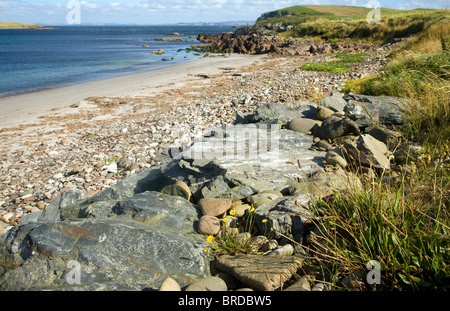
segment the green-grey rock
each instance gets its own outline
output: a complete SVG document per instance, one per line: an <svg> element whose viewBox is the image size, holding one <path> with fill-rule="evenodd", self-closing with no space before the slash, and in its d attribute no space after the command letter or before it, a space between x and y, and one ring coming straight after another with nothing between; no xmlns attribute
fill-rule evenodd
<svg viewBox="0 0 450 311"><path fill-rule="evenodd" d="M185 199L189 201L191 196L190 192L183 188L183 187L173 184L175 185L169 185L164 187L161 191L161 193L166 194L172 196L177 196Z"/></svg>
<svg viewBox="0 0 450 311"><path fill-rule="evenodd" d="M218 277L214 276L210 276L210 277L203 278L189 285L185 290L186 291L226 291L228 290L227 285L224 280Z"/></svg>

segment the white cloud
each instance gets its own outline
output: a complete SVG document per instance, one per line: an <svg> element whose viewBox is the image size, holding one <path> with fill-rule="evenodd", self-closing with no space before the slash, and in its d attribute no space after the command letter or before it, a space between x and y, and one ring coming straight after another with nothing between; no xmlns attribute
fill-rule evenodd
<svg viewBox="0 0 450 311"><path fill-rule="evenodd" d="M78 0L82 6L83 22L90 23L139 23L143 24L150 23L168 23L201 21L256 20L262 13L285 7L302 4L329 4L330 0L280 0L276 1L270 0ZM0 0L0 20L8 20L22 22L51 24L52 23L64 23L68 12L66 6L67 0ZM414 0L410 1L404 0L379 0L383 7L402 9L410 9L422 7L435 8L446 8L449 0ZM332 2L336 4L365 6L370 0L341 0Z"/></svg>

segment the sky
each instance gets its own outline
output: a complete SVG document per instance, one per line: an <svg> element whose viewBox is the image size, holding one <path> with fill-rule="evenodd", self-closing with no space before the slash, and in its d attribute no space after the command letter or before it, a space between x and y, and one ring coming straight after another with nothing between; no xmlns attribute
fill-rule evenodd
<svg viewBox="0 0 450 311"><path fill-rule="evenodd" d="M275 0L145 0L0 0L0 21L5 21L45 25L68 24L79 23L102 24L107 23L152 25L188 22L255 21L262 13L295 5L318 4L353 5L366 7L376 0ZM397 9L432 8L446 9L449 5L449 0L414 0L410 1L378 0L382 7Z"/></svg>

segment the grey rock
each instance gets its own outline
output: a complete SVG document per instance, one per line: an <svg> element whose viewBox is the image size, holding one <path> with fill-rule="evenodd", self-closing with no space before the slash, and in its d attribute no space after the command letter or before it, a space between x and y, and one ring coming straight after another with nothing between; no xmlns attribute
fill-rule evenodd
<svg viewBox="0 0 450 311"><path fill-rule="evenodd" d="M166 194L170 196L178 196L185 199L189 201L191 195L189 191L182 187L174 184L175 185L169 185L164 187L161 191L161 193Z"/></svg>
<svg viewBox="0 0 450 311"><path fill-rule="evenodd" d="M336 91L333 91L331 95L321 100L320 106L326 107L336 112L343 112L344 108L347 103L343 98L344 94Z"/></svg>
<svg viewBox="0 0 450 311"><path fill-rule="evenodd" d="M366 108L364 104L358 104L360 103L354 101L350 101L344 108L345 116L349 118L355 122L361 130L363 130L371 125L372 125L372 119L369 114L370 113L368 109Z"/></svg>
<svg viewBox="0 0 450 311"><path fill-rule="evenodd" d="M288 125L288 128L293 131L300 133L310 134L318 128L319 126L318 122L312 119L304 118L295 118L290 121Z"/></svg>
<svg viewBox="0 0 450 311"><path fill-rule="evenodd" d="M307 209L307 207L312 196L301 194L290 197L279 198L267 204L260 207L255 210L255 220L261 233L273 238L278 239L284 235L293 235L302 234L304 229L304 223L312 216L311 212ZM269 229L273 227L273 231Z"/></svg>
<svg viewBox="0 0 450 311"><path fill-rule="evenodd" d="M326 162L329 164L334 166L338 166L338 165L343 168L347 167L348 163L347 162L342 156L337 153L333 151L328 151L325 157Z"/></svg>
<svg viewBox="0 0 450 311"><path fill-rule="evenodd" d="M15 228L0 242L2 254L0 264L6 271L0 278L0 289L5 290L42 290L46 289L85 290L142 290L147 288L158 289L167 276L171 275L182 286L209 275L209 263L204 254L205 243L201 239L167 230L153 228L130 220L109 218L101 220L93 219L81 219L67 220L50 223L29 223ZM73 266L69 265L74 259L78 265L79 278L80 284L73 284L71 276L74 272Z"/></svg>
<svg viewBox="0 0 450 311"><path fill-rule="evenodd" d="M293 284L288 287L289 288L284 289L284 291L311 291L311 286L308 279L308 276L303 276L297 281Z"/></svg>
<svg viewBox="0 0 450 311"><path fill-rule="evenodd" d="M363 134L354 142L348 141L344 142L344 149L348 156L348 158L352 159L355 164L366 167L370 167L376 169L389 169L390 165L390 161L388 157L388 151L387 147L384 143L379 141L372 136L367 134Z"/></svg>
<svg viewBox="0 0 450 311"><path fill-rule="evenodd" d="M341 167L335 171L325 171L319 172L312 176L309 180L291 184L289 187L289 194L292 195L307 195L306 196L322 198L332 194L336 191L341 191L347 189L350 184L353 187L362 187L358 177L353 173L344 171Z"/></svg>
<svg viewBox="0 0 450 311"><path fill-rule="evenodd" d="M202 197L203 188L214 183L216 179L223 178L223 185L234 186L242 185L250 187L255 193L265 190L284 189L293 181L299 178L303 178L323 168L324 152L309 150L313 140L312 136L287 130L272 129L271 126L261 125L254 126L250 129L242 126L231 126L226 128L227 137L223 138L213 137L204 137L194 142L192 146L184 151L183 157L190 160L175 159L162 170L163 177L170 181L181 180L189 183L193 193L198 198ZM245 131L254 131L255 139L246 138L242 136ZM302 170L296 165L286 164L290 161L302 163ZM192 169L198 169L198 172Z"/></svg>
<svg viewBox="0 0 450 311"><path fill-rule="evenodd" d="M372 122L375 124L381 124L389 126L394 125L401 125L408 121L406 117L405 110L405 104L407 101L406 99L394 97L386 96L371 96L355 94L348 94L342 98L349 103L350 102L357 103L367 109L367 114L371 116Z"/></svg>
<svg viewBox="0 0 450 311"><path fill-rule="evenodd" d="M390 151L394 151L401 141L401 133L381 127L377 126L373 126L364 132L372 136L378 140L386 144L386 145Z"/></svg>
<svg viewBox="0 0 450 311"><path fill-rule="evenodd" d="M324 140L319 140L318 142L314 143L315 144L311 147L318 148L316 149L327 151L334 147L331 144Z"/></svg>
<svg viewBox="0 0 450 311"><path fill-rule="evenodd" d="M308 102L299 101L292 103L271 103L265 104L259 107L253 119L253 122L259 122L272 124L274 123L282 125L287 123L291 120L297 118L309 118L313 119L315 116L316 105Z"/></svg>
<svg viewBox="0 0 450 311"><path fill-rule="evenodd" d="M317 120L323 121L334 114L336 112L331 109L324 106L318 106L316 112L316 116Z"/></svg>
<svg viewBox="0 0 450 311"><path fill-rule="evenodd" d="M268 254L266 255L269 256L290 256L294 253L294 249L292 245L291 244L287 244L274 250Z"/></svg>
<svg viewBox="0 0 450 311"><path fill-rule="evenodd" d="M332 139L349 134L358 135L360 134L360 130L358 126L354 121L347 117L342 118L335 116L331 116L322 123L318 132L318 135L320 138L325 140Z"/></svg>
<svg viewBox="0 0 450 311"><path fill-rule="evenodd" d="M266 252L271 251L276 249L279 245L276 239L271 239L261 247L260 251L262 252Z"/></svg>
<svg viewBox="0 0 450 311"><path fill-rule="evenodd" d="M74 188L71 188L52 199L52 201L40 212L25 215L22 219L21 223L24 224L31 222L52 222L57 221L61 219L61 210L79 201L87 198L87 191Z"/></svg>

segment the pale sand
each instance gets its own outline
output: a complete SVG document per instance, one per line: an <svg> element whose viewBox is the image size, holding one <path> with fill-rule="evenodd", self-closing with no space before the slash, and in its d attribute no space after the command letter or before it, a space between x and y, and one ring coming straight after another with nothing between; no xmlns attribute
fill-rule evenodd
<svg viewBox="0 0 450 311"><path fill-rule="evenodd" d="M80 102L89 97L150 96L169 89L180 87L190 82L205 79L198 75L216 75L221 73L223 69L229 67L238 68L252 65L263 60L264 56L242 55L232 54L223 56L205 57L192 61L149 71L67 86L53 89L49 89L10 97L0 98L0 129L15 127L26 124L32 124L38 122L40 117L51 115L52 110L65 108Z"/></svg>

